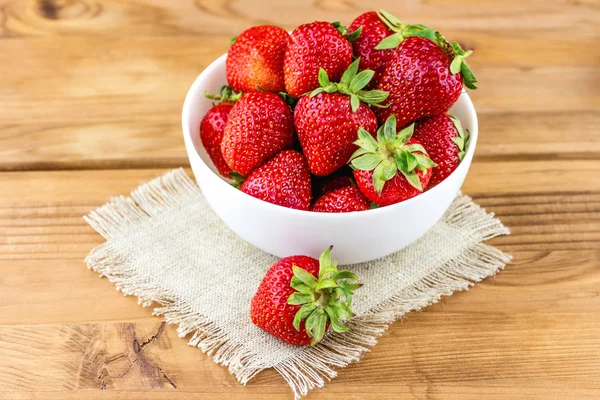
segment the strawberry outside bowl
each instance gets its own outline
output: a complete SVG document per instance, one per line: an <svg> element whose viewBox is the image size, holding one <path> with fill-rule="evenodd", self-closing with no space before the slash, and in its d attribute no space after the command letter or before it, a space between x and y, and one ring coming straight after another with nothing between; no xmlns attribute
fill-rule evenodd
<svg viewBox="0 0 600 400"><path fill-rule="evenodd" d="M411 199L389 206L366 211L346 213L322 213L290 209L259 200L236 189L220 176L202 145L199 136L199 125L204 115L212 106L212 101L205 98L204 93L218 93L221 86L226 83L225 54L213 62L199 75L188 92L183 108L182 121L185 146L194 175L208 203L225 224L247 242L267 252L279 257L294 255L307 255L318 258L322 251L330 245L334 246L335 258L342 264L351 264L377 259L397 251L409 245L428 231L443 215L457 195L471 165L478 136L478 123L475 109L467 93L463 91L450 113L456 116L470 133L470 137L465 156L458 168L446 179L435 187Z"/></svg>

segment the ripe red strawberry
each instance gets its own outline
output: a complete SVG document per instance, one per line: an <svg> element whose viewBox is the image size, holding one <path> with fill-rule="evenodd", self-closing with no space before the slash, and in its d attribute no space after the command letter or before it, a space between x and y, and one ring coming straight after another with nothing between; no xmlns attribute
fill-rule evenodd
<svg viewBox="0 0 600 400"><path fill-rule="evenodd" d="M354 51L354 55L361 58L360 66L360 70L370 69L376 72L368 87L375 88L389 60L392 56L394 52L394 48L406 37L417 34L427 28L422 25L405 25L397 18L383 10L366 12L362 14L355 19L348 28L349 31L355 31L361 28L361 33L352 43Z"/></svg>
<svg viewBox="0 0 600 400"><path fill-rule="evenodd" d="M412 137L420 142L427 152L429 156L438 166L434 168L427 189L431 188L438 184L448 177L458 166L464 156L469 137L468 131L463 131L460 121L456 117L446 114L441 114L436 116L417 121L415 125L414 133Z"/></svg>
<svg viewBox="0 0 600 400"><path fill-rule="evenodd" d="M227 80L235 92L243 92L260 91L277 92L283 92L285 88L283 72L283 61L285 52L289 39L289 35L284 29L274 26L266 25L252 27L241 33L235 40L229 49L226 64Z"/></svg>
<svg viewBox="0 0 600 400"><path fill-rule="evenodd" d="M272 159L260 167L253 171L243 183L240 188L244 192L252 196L265 201L285 207L303 210L309 210L311 199L311 182L307 162L303 155L293 150L287 150L279 153Z"/></svg>
<svg viewBox="0 0 600 400"><path fill-rule="evenodd" d="M290 108L277 94L266 92L250 92L242 95L231 110L222 141L221 148L223 156L229 167L245 177L252 171L280 151L289 148L293 145L293 122Z"/></svg>
<svg viewBox="0 0 600 400"><path fill-rule="evenodd" d="M362 211L371 209L369 203L363 194L356 188L352 186L347 186L329 192L317 199L310 211L321 212L338 213L343 212Z"/></svg>
<svg viewBox="0 0 600 400"><path fill-rule="evenodd" d="M220 95L204 94L207 98L220 101L220 104L213 106L206 114L201 121L199 129L200 137L201 141L209 156L217 168L220 174L226 177L230 177L231 170L224 159L221 150L221 143L226 123L228 119L228 115L234 103L242 94L233 92L230 87L225 85L220 89Z"/></svg>
<svg viewBox="0 0 600 400"><path fill-rule="evenodd" d="M387 62L393 53L393 49L375 50L375 48L384 38L393 34L393 32L382 20L375 11L371 11L360 15L354 20L348 28L349 31L354 31L362 27L361 33L356 40L352 42L355 57L361 57L360 70L369 69L373 70L375 73L373 80L369 83L369 87L375 87L386 66Z"/></svg>
<svg viewBox="0 0 600 400"><path fill-rule="evenodd" d="M351 156L351 166L355 169L354 174L358 188L371 201L380 206L385 206L403 201L417 195L422 192L429 182L433 167L437 165L428 156L422 145L417 141L411 138L414 128L414 123L396 134L396 120L393 114L377 132L377 141L372 137L370 133L360 128L358 132L359 139L355 142L360 148Z"/></svg>
<svg viewBox="0 0 600 400"><path fill-rule="evenodd" d="M303 94L311 91L319 86L318 76L320 68L324 69L331 80L337 81L352 62L352 47L349 41L331 23L319 21L302 25L296 28L291 34L291 39L285 52L284 63L285 90L293 97L298 98Z"/></svg>
<svg viewBox="0 0 600 400"><path fill-rule="evenodd" d="M463 83L469 88L474 89L476 80L464 60L472 51L464 52L456 42L448 44L439 33L435 32L437 43L425 37L413 36L405 38L400 44L389 61L378 85L378 89L390 92L386 103L387 107L376 110L380 124L393 114L397 116L399 126L404 126L411 122L421 118L447 112L450 107L456 102L462 90Z"/></svg>
<svg viewBox="0 0 600 400"><path fill-rule="evenodd" d="M354 315L350 309L353 291L361 286L357 283L350 283L349 279L358 282L358 278L350 270L338 271L336 262L331 260L331 247L322 253L319 260L306 256L292 256L281 259L268 270L251 302L250 316L254 324L287 343L303 346L314 345L320 341L330 326L337 332L345 332L350 330L339 321L348 320Z"/></svg>
<svg viewBox="0 0 600 400"><path fill-rule="evenodd" d="M416 196L423 191L412 186L403 175L397 174L387 181L380 194L376 191L373 185L373 171L356 170L354 173L357 184L363 194L372 202L380 206L385 206L401 202L408 199ZM416 173L422 187L426 187L431 175L431 169L425 170L417 170ZM410 140L409 144L416 143Z"/></svg>
<svg viewBox="0 0 600 400"><path fill-rule="evenodd" d="M377 126L377 120L375 115L365 103L374 104L384 100L388 94L384 92L374 91L369 92L362 90L373 76L373 71L367 70L357 73L359 61L358 59L350 65L339 83L333 83L329 81L327 74L323 68L319 73L319 80L321 87L314 90L310 96L303 96L296 105L294 116L294 121L301 146L308 161L311 172L315 175L322 176L328 175L347 163L350 157L357 147L352 143L356 138L356 132L359 127L363 127L366 131L375 133Z"/></svg>
<svg viewBox="0 0 600 400"><path fill-rule="evenodd" d="M232 171L224 160L221 150L221 143L229 112L233 106L232 104L223 103L212 107L207 113L202 120L199 129L201 141L208 154L222 176L228 177Z"/></svg>

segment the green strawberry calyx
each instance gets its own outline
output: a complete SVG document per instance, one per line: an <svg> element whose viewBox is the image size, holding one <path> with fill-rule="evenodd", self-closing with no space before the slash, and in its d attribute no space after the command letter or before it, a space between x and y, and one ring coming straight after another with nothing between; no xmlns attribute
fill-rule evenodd
<svg viewBox="0 0 600 400"><path fill-rule="evenodd" d="M460 151L459 154L459 160L462 161L466 153L466 147L470 138L470 134L468 130L463 130L462 125L459 119L453 116L449 116L454 125L457 131L458 136L452 138L452 140L458 147Z"/></svg>
<svg viewBox="0 0 600 400"><path fill-rule="evenodd" d="M350 158L350 164L352 168L360 170L373 171L373 187L380 196L386 182L391 179L399 172L405 177L408 183L420 191L424 191L417 171L423 171L438 166L429 157L422 145L415 143L407 144L414 131L414 123L396 133L396 116L392 114L377 131L377 140L367 131L361 127L358 131L358 140L353 143L359 147Z"/></svg>
<svg viewBox="0 0 600 400"><path fill-rule="evenodd" d="M293 276L289 285L296 290L288 299L288 305L301 305L294 318L293 325L296 330L300 330L301 321L305 320L305 331L312 340L309 345L313 346L321 340L325 334L328 321L335 332L346 332L350 329L340 322L350 318L355 315L350 309L353 292L361 286L355 274L347 270L338 271L337 261L331 259L331 253L332 245L321 254L319 261L320 266L318 277L297 266L293 266Z"/></svg>
<svg viewBox="0 0 600 400"><path fill-rule="evenodd" d="M318 81L321 86L310 93L311 98L322 92L329 93L338 92L350 96L350 101L352 112L357 112L361 102L378 107L385 107L379 104L389 97L389 92L378 90L364 90L373 77L375 72L369 69L358 72L360 61L358 57L348 68L344 73L339 83L331 82L325 69L320 68L318 76Z"/></svg>
<svg viewBox="0 0 600 400"><path fill-rule="evenodd" d="M230 178L234 181L231 184L234 188L239 189L245 181L247 179L237 171L231 171L229 174Z"/></svg>
<svg viewBox="0 0 600 400"><path fill-rule="evenodd" d="M405 38L412 36L420 36L428 38L433 41L435 40L435 31L423 25L419 24L409 25L404 23L396 17L384 10L381 9L376 12L380 19L388 28L394 32L394 33L380 41L375 48L377 50L381 50L390 49L398 47Z"/></svg>
<svg viewBox="0 0 600 400"><path fill-rule="evenodd" d="M222 104L223 103L227 103L231 104L236 102L241 97L242 93L235 93L229 85L223 85L220 89L220 94L216 95L217 94L212 94L205 92L204 94L206 98L217 101Z"/></svg>
<svg viewBox="0 0 600 400"><path fill-rule="evenodd" d="M298 100L298 99L295 98L289 95L288 93L284 92L279 92L278 94L281 99L293 110Z"/></svg>
<svg viewBox="0 0 600 400"><path fill-rule="evenodd" d="M466 59L473 54L473 50L464 51L461 47L458 42L449 42L442 34L435 30L434 38L432 39L452 60L450 67L450 73L454 75L460 73L462 74L464 86L472 90L477 89L477 80L472 71L467 64Z"/></svg>
<svg viewBox="0 0 600 400"><path fill-rule="evenodd" d="M477 80L472 71L469 67L466 61L466 58L473 54L473 50L464 51L461 47L457 42L452 42L451 46L454 56L454 58L450 66L450 72L453 74L461 73L463 78L463 82L466 87L472 90L477 89L476 82L477 84Z"/></svg>
<svg viewBox="0 0 600 400"><path fill-rule="evenodd" d="M336 21L331 23L337 31L349 41L352 42L354 41L361 35L362 31L362 27L360 27L354 31L352 32L348 32L347 27L342 25L339 21Z"/></svg>

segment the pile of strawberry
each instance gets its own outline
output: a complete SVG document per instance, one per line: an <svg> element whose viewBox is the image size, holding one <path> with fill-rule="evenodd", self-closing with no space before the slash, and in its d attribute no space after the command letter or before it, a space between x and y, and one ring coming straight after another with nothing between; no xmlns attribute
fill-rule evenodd
<svg viewBox="0 0 600 400"><path fill-rule="evenodd" d="M299 26L290 34L277 26L257 26L248 29L235 38L228 53L226 68L228 85L222 88L220 95L206 95L221 102L208 111L200 126L200 136L204 146L220 173L235 180L234 185L247 194L284 207L321 212L345 212L366 210L375 206L385 206L406 200L440 183L456 169L464 154L468 139L458 120L446 113L457 100L464 86L475 90L476 79L464 60L473 52L463 50L456 42L450 43L438 32L422 25L407 25L389 13L381 11L361 14L347 29L338 23L314 22Z"/></svg>

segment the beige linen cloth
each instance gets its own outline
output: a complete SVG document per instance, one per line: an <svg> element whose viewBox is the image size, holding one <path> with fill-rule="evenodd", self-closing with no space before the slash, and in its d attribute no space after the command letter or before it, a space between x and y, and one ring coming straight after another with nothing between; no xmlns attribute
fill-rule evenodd
<svg viewBox="0 0 600 400"><path fill-rule="evenodd" d="M275 262L276 258L246 243L224 225L207 204L197 185L179 168L140 187L129 196L115 198L83 218L107 240L92 251L86 259L88 267L109 279L124 295L135 295L143 306L154 306L154 314L163 316L168 323L177 324L180 337L190 336L189 344L211 355L215 362L228 367L240 383L245 384L265 368L275 368L290 385L296 399L336 376L336 370L356 361L373 346L390 324L408 312L421 309L458 290L463 290L502 269L510 259L508 255L482 242L495 236L509 234L507 228L466 196L459 195L439 223L414 244L397 253L378 260L348 267L360 277L363 287L355 293L353 306L356 316L347 322L351 332L340 334L331 332L315 347L298 347L284 343L253 325L249 315L250 301L266 270Z"/></svg>

